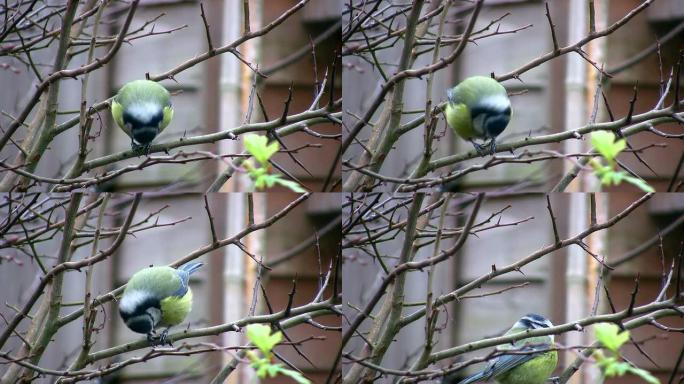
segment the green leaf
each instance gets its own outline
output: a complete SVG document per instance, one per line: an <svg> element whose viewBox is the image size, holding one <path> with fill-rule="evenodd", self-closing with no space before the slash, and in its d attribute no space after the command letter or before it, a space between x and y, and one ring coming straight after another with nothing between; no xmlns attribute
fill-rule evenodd
<svg viewBox="0 0 684 384"><path fill-rule="evenodd" d="M269 175L263 175L265 176L260 176L254 180L254 185L257 190L262 190L266 188L266 182L265 178Z"/></svg>
<svg viewBox="0 0 684 384"><path fill-rule="evenodd" d="M628 363L624 362L615 363L608 365L604 371L605 377L618 377L622 376L629 371L631 367Z"/></svg>
<svg viewBox="0 0 684 384"><path fill-rule="evenodd" d="M268 138L264 136L253 134L249 134L244 137L244 144L247 151L260 163L262 167L268 167L268 161L274 153L275 153L279 150L279 146L278 142L274 141L268 145Z"/></svg>
<svg viewBox="0 0 684 384"><path fill-rule="evenodd" d="M254 185L256 189L261 190L271 188L277 184L281 185L297 193L305 193L306 191L301 185L296 182L289 180L283 179L281 175L277 174L266 174L265 172L258 175L258 177L254 178Z"/></svg>
<svg viewBox="0 0 684 384"><path fill-rule="evenodd" d="M599 342L608 349L617 354L619 349L629 338L629 331L624 331L620 332L620 328L616 325L611 323L599 323L594 326L595 334Z"/></svg>
<svg viewBox="0 0 684 384"><path fill-rule="evenodd" d="M604 175L600 176L601 184L604 185L610 185L611 178L612 180L611 174L602 174Z"/></svg>
<svg viewBox="0 0 684 384"><path fill-rule="evenodd" d="M264 136L249 134L244 137L245 149L260 163L261 167L259 168L254 167L248 159L243 164L244 168L248 171L249 177L253 180L255 190L262 190L271 188L277 184L281 185L297 193L305 193L306 191L301 185L293 181L283 179L280 174L268 174L268 162L271 156L278 151L279 147L278 142L273 142L267 145L268 139Z"/></svg>
<svg viewBox="0 0 684 384"><path fill-rule="evenodd" d="M264 176L263 179L264 184L266 188L271 188L275 185L277 181L281 176L277 174L270 174Z"/></svg>
<svg viewBox="0 0 684 384"><path fill-rule="evenodd" d="M637 178L630 176L625 176L624 179L628 182L639 188L643 191L648 193L652 193L656 190L648 184L645 180L638 178Z"/></svg>
<svg viewBox="0 0 684 384"><path fill-rule="evenodd" d="M281 366L280 364L269 364L268 370L268 374L271 378L275 377L278 373L282 371Z"/></svg>
<svg viewBox="0 0 684 384"><path fill-rule="evenodd" d="M253 169L249 170L249 175L251 178L256 180L257 179L262 176L267 174L267 172L268 172L266 168L251 168Z"/></svg>
<svg viewBox="0 0 684 384"><path fill-rule="evenodd" d="M601 176L614 172L612 167L607 165L606 166L602 166L596 170L597 174Z"/></svg>
<svg viewBox="0 0 684 384"><path fill-rule="evenodd" d="M615 185L619 185L623 180L626 175L626 173L621 171L617 172L612 172L612 184Z"/></svg>
<svg viewBox="0 0 684 384"><path fill-rule="evenodd" d="M659 379L655 377L649 372L643 369L631 366L629 372L641 378L645 381L652 384L660 384L660 383Z"/></svg>
<svg viewBox="0 0 684 384"><path fill-rule="evenodd" d="M606 131L596 131L591 133L591 142L594 148L605 158L612 163L617 156L626 146L626 141L622 139L616 141L616 137L614 133Z"/></svg>
<svg viewBox="0 0 684 384"><path fill-rule="evenodd" d="M281 364L274 364L270 362L270 357L256 358L256 353L250 350L247 351L251 361L250 365L255 369L256 375L260 378L272 378L280 374L290 377L298 383L303 384L310 384L310 381L298 372L287 369ZM261 352L266 356L270 356L272 350L283 338L282 332L271 333L271 329L268 325L260 324L251 324L247 326L246 333L249 340L258 347Z"/></svg>
<svg viewBox="0 0 684 384"><path fill-rule="evenodd" d="M624 331L620 332L620 328L616 325L611 323L600 323L595 325L594 331L597 338L603 346L613 352L614 356L606 357L600 350L596 350L593 354L598 366L600 367L605 377L621 377L628 373L638 376L650 384L660 384L659 380L649 372L643 369L634 366L628 362L623 361L619 361L618 349L629 339L629 331Z"/></svg>
<svg viewBox="0 0 684 384"><path fill-rule="evenodd" d="M281 176L277 174L263 174L258 177L255 181L255 189L262 190L273 187Z"/></svg>
<svg viewBox="0 0 684 384"><path fill-rule="evenodd" d="M591 354L600 366L606 359L605 355L603 353L600 349L597 349Z"/></svg>
<svg viewBox="0 0 684 384"><path fill-rule="evenodd" d="M610 166L602 166L602 167L594 169L596 175L601 181L601 185L618 185L625 181L635 186L645 192L650 193L655 192L654 188L649 185L645 180L629 176L625 171L613 171Z"/></svg>
<svg viewBox="0 0 684 384"><path fill-rule="evenodd" d="M268 364L267 364L260 367L259 368L256 372L258 377L261 378L266 378L268 374L268 369L270 365Z"/></svg>
<svg viewBox="0 0 684 384"><path fill-rule="evenodd" d="M602 170L603 166L600 160L597 159L592 157L589 161L589 165L594 169L594 172L598 174Z"/></svg>
<svg viewBox="0 0 684 384"><path fill-rule="evenodd" d="M301 187L301 185L294 181L282 179L283 178L277 178L276 183L281 185L297 193L305 193L306 191L305 189Z"/></svg>
<svg viewBox="0 0 684 384"><path fill-rule="evenodd" d="M282 374L290 377L298 383L303 384L310 384L311 382L307 379L300 373L299 372L287 369L284 369L280 371Z"/></svg>
<svg viewBox="0 0 684 384"><path fill-rule="evenodd" d="M257 169L254 166L250 160L246 160L242 163L242 167L244 167L250 174Z"/></svg>
<svg viewBox="0 0 684 384"><path fill-rule="evenodd" d="M250 341L259 348L264 355L269 355L274 346L280 342L283 336L280 331L271 334L271 330L270 326L262 324L251 324L247 326L246 333L247 336Z"/></svg>

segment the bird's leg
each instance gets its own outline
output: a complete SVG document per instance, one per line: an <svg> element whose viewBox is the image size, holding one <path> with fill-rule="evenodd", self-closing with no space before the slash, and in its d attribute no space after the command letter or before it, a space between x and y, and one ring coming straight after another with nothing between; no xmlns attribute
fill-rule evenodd
<svg viewBox="0 0 684 384"><path fill-rule="evenodd" d="M166 328L166 329L162 331L159 337L159 345L162 345L167 344L172 347L173 347L172 343L168 340L167 341L169 330L169 328Z"/></svg>
<svg viewBox="0 0 684 384"><path fill-rule="evenodd" d="M132 151L138 156L145 154L149 151L149 145L141 145L136 143L132 141L131 146L132 144Z"/></svg>
<svg viewBox="0 0 684 384"><path fill-rule="evenodd" d="M482 145L477 143L473 140L471 139L470 141L471 143L474 147L477 152L480 156L484 156L488 154L486 150L485 149L485 145Z"/></svg>
<svg viewBox="0 0 684 384"><path fill-rule="evenodd" d="M168 328L164 330L159 334L158 336L154 330L153 330L147 334L147 339L150 344L154 346L164 345L167 344L172 347L173 346L171 342L167 340L168 338L168 334L169 330Z"/></svg>
<svg viewBox="0 0 684 384"><path fill-rule="evenodd" d="M559 384L560 382L560 378L559 376L555 376L548 379L546 380L549 382L551 382L555 384Z"/></svg>
<svg viewBox="0 0 684 384"><path fill-rule="evenodd" d="M496 152L496 143L495 138L492 138L489 144L490 155L491 153L492 157Z"/></svg>

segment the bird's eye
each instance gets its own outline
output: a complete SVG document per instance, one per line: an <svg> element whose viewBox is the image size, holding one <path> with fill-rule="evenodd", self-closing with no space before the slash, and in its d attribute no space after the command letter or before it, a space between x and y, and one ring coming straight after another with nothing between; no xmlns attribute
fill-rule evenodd
<svg viewBox="0 0 684 384"><path fill-rule="evenodd" d="M504 110L504 114L507 115L509 115L510 117L511 113L511 108L510 106L508 107Z"/></svg>

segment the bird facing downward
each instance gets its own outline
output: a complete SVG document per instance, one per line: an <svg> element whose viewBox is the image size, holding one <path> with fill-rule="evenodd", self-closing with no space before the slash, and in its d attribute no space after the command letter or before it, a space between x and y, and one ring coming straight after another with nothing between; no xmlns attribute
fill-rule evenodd
<svg viewBox="0 0 684 384"><path fill-rule="evenodd" d="M113 99L111 103L111 112L115 122L131 139L131 145L134 150L141 148L148 150L150 144L158 134L168 126L173 117L174 112L171 104L169 92L161 85L155 82L147 80L135 80L124 85Z"/></svg>
<svg viewBox="0 0 684 384"><path fill-rule="evenodd" d="M486 381L494 378L498 384L545 384L556 367L558 358L557 350L547 350L554 346L554 335L547 335L523 339L511 344L500 345L496 348L498 352L515 351L517 354L501 355L490 361L484 370L468 377L458 384L467 384ZM504 335L510 335L530 330L548 328L553 326L549 320L539 314L527 314L515 323Z"/></svg>
<svg viewBox="0 0 684 384"><path fill-rule="evenodd" d="M192 304L192 292L188 286L189 276L203 265L202 263L188 263L176 269L166 266L159 266L146 268L135 273L128 282L119 303L119 312L127 327L136 333L146 334L150 342L156 341L154 333L157 327L167 327L158 339L160 344L164 344L169 327L182 323L191 310Z"/></svg>
<svg viewBox="0 0 684 384"><path fill-rule="evenodd" d="M496 147L496 138L507 126L511 117L511 104L505 88L498 82L490 77L480 76L473 76L464 80L455 87L447 91L448 100L445 110L447 124L462 138L471 142L480 155L486 154L485 143L489 140L489 153L494 154ZM476 143L475 139L482 140L483 144Z"/></svg>

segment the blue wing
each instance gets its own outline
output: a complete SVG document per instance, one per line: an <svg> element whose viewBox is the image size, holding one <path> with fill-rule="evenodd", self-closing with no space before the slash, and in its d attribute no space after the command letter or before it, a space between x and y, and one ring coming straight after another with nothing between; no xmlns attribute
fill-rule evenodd
<svg viewBox="0 0 684 384"><path fill-rule="evenodd" d="M470 376L458 383L459 384L468 384L490 379L505 373L538 356L543 352L531 353L508 355L503 355L497 358L486 367L485 370ZM547 349L549 345L538 345L536 346L528 346L514 351L519 352L532 352L538 350L542 351Z"/></svg>
<svg viewBox="0 0 684 384"><path fill-rule="evenodd" d="M182 297L187 293L188 289L189 276L198 269L203 266L203 263L199 262L193 263L186 264L180 267L176 271L181 281L181 285L177 291L172 295Z"/></svg>
<svg viewBox="0 0 684 384"><path fill-rule="evenodd" d="M468 384L473 383L491 378L492 377L485 374L486 370L470 376L458 383L459 384Z"/></svg>

